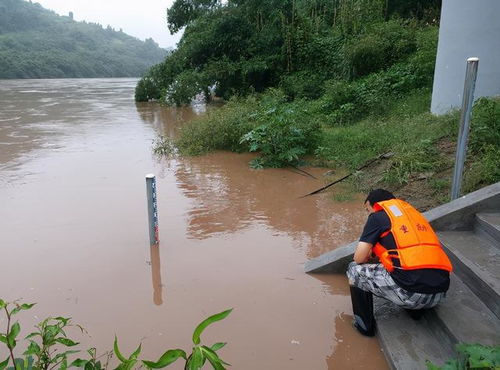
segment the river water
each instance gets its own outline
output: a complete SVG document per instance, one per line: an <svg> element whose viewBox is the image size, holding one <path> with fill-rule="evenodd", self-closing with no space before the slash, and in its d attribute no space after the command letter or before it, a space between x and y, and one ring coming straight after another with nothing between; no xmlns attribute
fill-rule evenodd
<svg viewBox="0 0 500 370"><path fill-rule="evenodd" d="M152 103L136 104L132 101L136 79L68 79L64 80L0 80L0 298L38 303L33 309L19 314L23 336L45 316L69 316L88 331L84 335L75 328L67 333L80 341L84 349L95 345L100 353L111 349L116 333L122 350L128 354L142 341L144 359L156 359L168 348L190 348L192 330L203 318L229 308L235 308L228 318L209 327L202 335L204 343L229 342L219 353L235 369L298 369L387 369L376 339L359 336L350 326L352 315L346 277L339 275L306 275L302 267L308 259L353 240L359 235L365 216L361 201L336 203L326 194L298 199L302 195L323 185L323 169L307 168L318 180L285 169L254 170L247 166L253 155L221 152L194 158L159 158L152 153L152 143L159 134L173 136L180 125L204 113L205 107L167 108ZM157 175L160 247L149 247L144 175L153 173ZM169 368L182 369L180 362ZM0 358L7 352L1 347ZM1 332L6 322L2 317Z"/></svg>

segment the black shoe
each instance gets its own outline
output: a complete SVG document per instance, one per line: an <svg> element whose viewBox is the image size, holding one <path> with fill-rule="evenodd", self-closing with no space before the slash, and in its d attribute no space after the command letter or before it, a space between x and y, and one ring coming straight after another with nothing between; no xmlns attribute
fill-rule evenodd
<svg viewBox="0 0 500 370"><path fill-rule="evenodd" d="M423 316L425 312L425 310L423 309L405 309L405 310L412 319L417 321L421 319Z"/></svg>
<svg viewBox="0 0 500 370"><path fill-rule="evenodd" d="M364 336L371 337L373 337L375 334L375 326L374 324L370 330L366 330L366 329L362 327L362 324L359 324L355 318L352 322L353 327L357 329L358 332Z"/></svg>

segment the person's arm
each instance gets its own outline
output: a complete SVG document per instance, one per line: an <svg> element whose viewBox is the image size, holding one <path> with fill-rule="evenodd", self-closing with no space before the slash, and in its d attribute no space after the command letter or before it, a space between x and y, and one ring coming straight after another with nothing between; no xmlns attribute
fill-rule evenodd
<svg viewBox="0 0 500 370"><path fill-rule="evenodd" d="M358 264L366 263L369 259L371 254L373 244L361 241L360 241L357 246L354 255L354 261Z"/></svg>

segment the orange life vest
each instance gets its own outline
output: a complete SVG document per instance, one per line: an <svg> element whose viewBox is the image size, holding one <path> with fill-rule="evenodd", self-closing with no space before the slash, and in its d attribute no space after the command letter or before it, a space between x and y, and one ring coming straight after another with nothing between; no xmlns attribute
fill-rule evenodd
<svg viewBox="0 0 500 370"><path fill-rule="evenodd" d="M385 236L391 232L394 238L397 248L388 250L378 243L373 247L373 252L388 271L393 272L395 267L392 261L398 258L400 267L396 267L406 270L429 268L452 271L452 266L449 259L443 250L437 236L428 222L421 213L409 204L399 199L386 200L374 204L374 208L375 212L383 210L386 212L391 222L391 229L383 233L381 237Z"/></svg>

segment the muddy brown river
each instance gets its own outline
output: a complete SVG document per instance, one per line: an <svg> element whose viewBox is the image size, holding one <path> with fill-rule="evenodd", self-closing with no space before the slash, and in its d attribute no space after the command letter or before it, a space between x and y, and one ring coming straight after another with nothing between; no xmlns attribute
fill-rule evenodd
<svg viewBox="0 0 500 370"><path fill-rule="evenodd" d="M202 341L209 344L219 341L229 342L219 353L235 370L386 369L386 364L376 339L362 337L351 328L352 315L347 280L344 275L306 275L302 266L309 259L353 240L359 235L366 216L360 201L336 203L327 193L298 200L301 195L322 186L324 169L307 168L319 181L285 169L254 170L247 166L253 155L221 152L194 158L159 158L152 153L152 141L160 134L173 136L180 125L205 112L203 105L173 109L151 104L135 104L133 98L136 79L68 79L64 80L0 80L0 298L38 303L33 309L19 314L23 337L35 323L47 316L68 316L88 330L88 335L71 329L68 334L81 342L80 348L97 347L99 354L111 349L115 333L123 351L128 354L142 341L144 359L156 359L168 348L190 348L192 330L203 318L229 308L235 308L228 318L209 327L202 335ZM149 172L157 175L160 246L149 248L145 177ZM0 359L6 357L6 349L0 346ZM0 331L4 331L6 322L2 316ZM168 368L182 369L180 362Z"/></svg>

